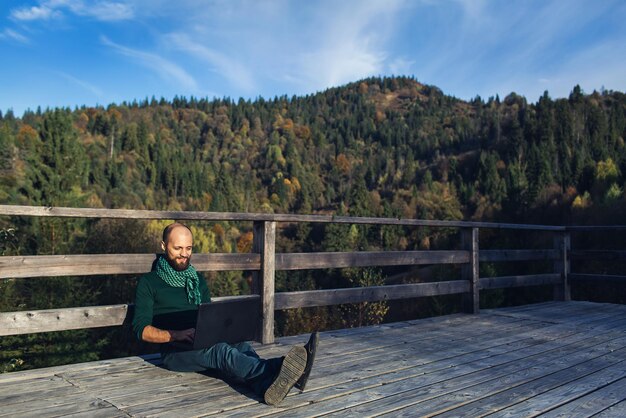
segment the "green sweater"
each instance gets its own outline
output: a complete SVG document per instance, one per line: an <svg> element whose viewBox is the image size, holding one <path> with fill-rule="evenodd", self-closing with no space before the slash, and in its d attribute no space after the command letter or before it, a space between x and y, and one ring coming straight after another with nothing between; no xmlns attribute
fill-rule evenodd
<svg viewBox="0 0 626 418"><path fill-rule="evenodd" d="M170 286L157 276L155 270L141 277L136 289L135 310L132 325L135 334L140 341L144 329L148 324L157 328L167 330L181 330L195 327L198 306L188 303L185 287L177 288ZM198 272L199 280L199 287L202 303L210 302L210 292L204 279Z"/></svg>

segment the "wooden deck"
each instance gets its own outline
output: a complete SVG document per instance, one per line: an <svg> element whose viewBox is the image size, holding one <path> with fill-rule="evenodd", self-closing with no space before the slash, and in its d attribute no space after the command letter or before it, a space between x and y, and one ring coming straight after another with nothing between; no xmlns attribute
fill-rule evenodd
<svg viewBox="0 0 626 418"><path fill-rule="evenodd" d="M479 315L460 314L357 329L322 332L317 360L306 393L292 391L279 408L267 406L245 389L202 374L169 372L140 357L88 363L0 375L0 416L76 416L95 417L158 416L183 417L215 415L248 417L257 416L450 416L471 416L626 417L626 306L583 302L551 302L512 308L482 311ZM263 357L283 355L291 344L303 344L307 335L279 339L276 344L257 347Z"/></svg>

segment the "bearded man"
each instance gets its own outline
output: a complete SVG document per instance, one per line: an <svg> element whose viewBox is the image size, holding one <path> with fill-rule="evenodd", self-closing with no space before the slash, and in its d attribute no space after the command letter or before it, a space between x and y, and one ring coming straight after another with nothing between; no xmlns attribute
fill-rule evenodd
<svg viewBox="0 0 626 418"><path fill-rule="evenodd" d="M193 342L198 305L210 302L210 292L204 279L190 263L193 246L192 230L180 223L172 223L164 229L161 244L164 254L159 256L152 271L141 277L136 290L135 312L132 325L134 333L142 341L160 344L163 363L170 370L183 372L216 371L225 376L244 383L264 399L267 404L276 405L282 401L293 386L304 389L313 364L318 338L317 333L313 333L306 345L293 347L284 358L261 359L250 345L245 342L234 344L219 343L205 349L184 351L169 343L176 342Z"/></svg>

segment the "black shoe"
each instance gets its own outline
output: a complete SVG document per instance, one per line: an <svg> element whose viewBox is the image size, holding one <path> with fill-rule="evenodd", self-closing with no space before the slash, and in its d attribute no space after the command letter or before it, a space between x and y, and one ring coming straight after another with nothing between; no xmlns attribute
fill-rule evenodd
<svg viewBox="0 0 626 418"><path fill-rule="evenodd" d="M279 373L273 382L265 392L264 397L265 402L269 405L277 405L283 400L299 378L302 376L307 364L307 352L305 348L300 346L296 346L291 349L285 357L282 363Z"/></svg>
<svg viewBox="0 0 626 418"><path fill-rule="evenodd" d="M316 351L319 339L318 331L312 333L307 343L304 347L307 353L307 359L306 366L302 375L298 380L294 386L301 391L304 391L305 387L311 371L315 358Z"/></svg>

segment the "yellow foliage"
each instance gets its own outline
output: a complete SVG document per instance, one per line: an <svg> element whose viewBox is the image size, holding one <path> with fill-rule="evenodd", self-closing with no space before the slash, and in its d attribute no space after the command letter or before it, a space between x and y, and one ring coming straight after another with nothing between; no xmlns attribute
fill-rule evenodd
<svg viewBox="0 0 626 418"><path fill-rule="evenodd" d="M282 127L283 131L293 131L294 127L294 123L292 119L288 118L286 119L285 119L283 124Z"/></svg>
<svg viewBox="0 0 626 418"><path fill-rule="evenodd" d="M243 233L239 238L237 241L237 252L240 253L249 253L252 251L253 241L253 234L250 230L249 232Z"/></svg>
<svg viewBox="0 0 626 418"><path fill-rule="evenodd" d="M304 139L310 139L311 137L311 131L309 127L308 126L300 125L295 125L294 128L294 134L298 137Z"/></svg>
<svg viewBox="0 0 626 418"><path fill-rule="evenodd" d="M154 237L154 242L159 244L162 240L162 235L164 228L173 222L172 220L150 220L146 228L146 232L148 236Z"/></svg>
<svg viewBox="0 0 626 418"><path fill-rule="evenodd" d="M213 232L221 239L223 239L225 235L225 231L223 227L219 224L215 224L212 229Z"/></svg>
<svg viewBox="0 0 626 418"><path fill-rule="evenodd" d="M610 157L605 161L598 161L596 168L596 178L601 181L613 179L619 177L619 169L615 163Z"/></svg>
<svg viewBox="0 0 626 418"><path fill-rule="evenodd" d="M24 124L20 129L17 135L17 139L19 143L23 144L31 142L37 139L38 139L38 134L36 130L29 125Z"/></svg>
<svg viewBox="0 0 626 418"><path fill-rule="evenodd" d="M101 200L98 195L94 192L89 195L86 201L86 206L90 208L103 208L104 206L103 202Z"/></svg>
<svg viewBox="0 0 626 418"><path fill-rule="evenodd" d="M182 211L183 209L181 204L179 200L177 199L170 199L167 205L167 210L172 211Z"/></svg>
<svg viewBox="0 0 626 418"><path fill-rule="evenodd" d="M274 130L278 130L283 127L284 121L282 117L279 113L277 113L275 114L275 119L273 125L272 125Z"/></svg>
<svg viewBox="0 0 626 418"><path fill-rule="evenodd" d="M295 191L300 191L301 189L301 185L297 177L292 177L291 182L292 189Z"/></svg>
<svg viewBox="0 0 626 418"><path fill-rule="evenodd" d="M190 229L194 237L193 248L194 253L204 253L217 252L218 248L215 235L212 231L202 227L191 226Z"/></svg>
<svg viewBox="0 0 626 418"><path fill-rule="evenodd" d="M120 111L116 109L112 108L113 109L108 110L109 117L110 117L112 121L116 120L118 121L122 119L122 115Z"/></svg>
<svg viewBox="0 0 626 418"><path fill-rule="evenodd" d="M351 167L350 161L348 159L345 154L342 153L338 155L336 160L336 164L339 170L345 175L349 174Z"/></svg>
<svg viewBox="0 0 626 418"><path fill-rule="evenodd" d="M582 196L580 195L576 196L572 203L572 207L578 209L583 209L589 207L591 204L591 200L590 196L588 192L585 192Z"/></svg>

